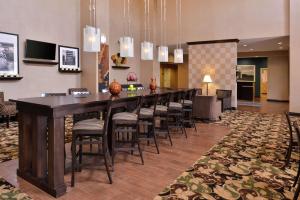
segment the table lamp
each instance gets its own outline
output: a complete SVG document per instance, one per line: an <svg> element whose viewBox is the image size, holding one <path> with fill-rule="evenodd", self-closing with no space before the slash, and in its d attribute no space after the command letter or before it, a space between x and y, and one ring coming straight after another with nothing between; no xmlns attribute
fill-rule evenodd
<svg viewBox="0 0 300 200"><path fill-rule="evenodd" d="M208 84L213 82L212 81L212 80L210 75L205 75L203 80L204 81L202 82L207 84L207 97L208 95Z"/></svg>

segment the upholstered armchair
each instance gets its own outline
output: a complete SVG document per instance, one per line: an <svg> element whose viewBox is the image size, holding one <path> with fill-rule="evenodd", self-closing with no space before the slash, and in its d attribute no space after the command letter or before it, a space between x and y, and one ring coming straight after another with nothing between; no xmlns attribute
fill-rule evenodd
<svg viewBox="0 0 300 200"><path fill-rule="evenodd" d="M232 108L231 102L232 98L232 91L230 90L222 90L218 89L217 88L216 93L218 100L221 100L222 104L222 112L224 112L226 110L231 110Z"/></svg>
<svg viewBox="0 0 300 200"><path fill-rule="evenodd" d="M2 92L0 92L0 115L6 119L6 125L8 129L9 127L10 117L13 116L15 116L17 113L16 106L17 105L13 102L4 101L4 93Z"/></svg>
<svg viewBox="0 0 300 200"><path fill-rule="evenodd" d="M221 100L220 102L217 98L217 96L211 96L197 95L194 100L193 107L193 117L199 119L205 120L216 121L220 119L221 117Z"/></svg>

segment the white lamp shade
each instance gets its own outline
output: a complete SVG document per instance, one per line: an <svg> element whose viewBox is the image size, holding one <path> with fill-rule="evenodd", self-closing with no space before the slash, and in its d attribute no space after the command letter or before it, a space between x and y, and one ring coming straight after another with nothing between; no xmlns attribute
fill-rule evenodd
<svg viewBox="0 0 300 200"><path fill-rule="evenodd" d="M84 45L83 50L86 52L99 52L100 50L100 37L101 39L100 29L94 28L96 27L86 26L84 29Z"/></svg>
<svg viewBox="0 0 300 200"><path fill-rule="evenodd" d="M168 62L168 47L166 46L160 46L158 49L158 61L161 62Z"/></svg>
<svg viewBox="0 0 300 200"><path fill-rule="evenodd" d="M174 63L183 63L183 49L175 49L174 52Z"/></svg>
<svg viewBox="0 0 300 200"><path fill-rule="evenodd" d="M101 44L106 44L107 40L107 38L105 34L101 34Z"/></svg>
<svg viewBox="0 0 300 200"><path fill-rule="evenodd" d="M206 83L212 83L212 80L210 75L205 75L203 79L203 82Z"/></svg>
<svg viewBox="0 0 300 200"><path fill-rule="evenodd" d="M120 40L120 56L123 57L134 57L134 39L130 37L121 37Z"/></svg>
<svg viewBox="0 0 300 200"><path fill-rule="evenodd" d="M144 60L153 60L153 43L144 41L144 42L141 43L141 59Z"/></svg>

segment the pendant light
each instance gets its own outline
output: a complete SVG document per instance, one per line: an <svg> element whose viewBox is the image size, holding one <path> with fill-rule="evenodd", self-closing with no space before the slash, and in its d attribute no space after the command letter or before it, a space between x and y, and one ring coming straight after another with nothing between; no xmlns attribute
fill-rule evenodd
<svg viewBox="0 0 300 200"><path fill-rule="evenodd" d="M96 28L96 0L90 0L89 7L90 19L90 23L94 25L92 26L86 25L86 26L83 31L83 35L84 41L83 50L86 52L99 52L100 50L100 41L101 36L100 29L98 28Z"/></svg>
<svg viewBox="0 0 300 200"><path fill-rule="evenodd" d="M183 63L183 50L181 46L181 32L182 28L181 27L182 13L181 4L181 0L176 0L176 9L177 27L177 47L174 51L174 63Z"/></svg>
<svg viewBox="0 0 300 200"><path fill-rule="evenodd" d="M161 0L161 46L159 46L158 51L158 61L161 62L168 62L168 48L166 44L166 0Z"/></svg>
<svg viewBox="0 0 300 200"><path fill-rule="evenodd" d="M130 28L131 24L130 11L131 0L124 0L124 10L123 14L124 20L124 36L120 38L119 43L120 41L120 56L123 57L134 57L134 41L133 37L130 36L131 34ZM127 17L127 32L126 34L125 27L125 21ZM127 7L127 9L125 8ZM127 3L127 6L126 5Z"/></svg>
<svg viewBox="0 0 300 200"><path fill-rule="evenodd" d="M153 60L153 44L154 43L150 42L150 4L150 0L144 0L145 12L145 20L144 29L145 27L144 33L144 37L145 41L141 43L141 59L144 60Z"/></svg>

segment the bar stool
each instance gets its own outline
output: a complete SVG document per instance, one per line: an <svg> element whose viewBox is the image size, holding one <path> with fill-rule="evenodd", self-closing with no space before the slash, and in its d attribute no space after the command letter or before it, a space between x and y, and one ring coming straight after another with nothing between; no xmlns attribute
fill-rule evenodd
<svg viewBox="0 0 300 200"><path fill-rule="evenodd" d="M159 149L156 135L155 130L155 120L154 113L155 113L158 96L159 95L151 94L150 95L144 96L142 97L141 102L141 107L139 119L139 125L143 127L144 128L144 132L140 131L139 136L140 140L146 140L148 145L149 145L149 142L154 142L156 147L157 152L159 155ZM152 109L151 107L152 105Z"/></svg>
<svg viewBox="0 0 300 200"><path fill-rule="evenodd" d="M297 147L298 146L297 137L297 136L294 130L293 129L293 124L292 124L290 116L288 112L285 113L288 124L289 130L289 142L288 149L285 156L285 166L287 166L289 164L293 148Z"/></svg>
<svg viewBox="0 0 300 200"><path fill-rule="evenodd" d="M112 184L112 180L108 164L110 158L108 146L108 125L111 113L111 100L106 105L106 111L104 115L104 121L97 118L87 119L79 121L74 121L72 136L72 144L71 148L72 154L72 168L71 187L74 187L75 183L75 169L81 169L82 162L82 158L83 154L102 156L104 157L105 166L110 183ZM90 153L83 153L83 145L91 145L96 143L98 146L98 152L96 153L88 152ZM77 146L79 146L79 150L77 152ZM102 148L99 147L102 146Z"/></svg>
<svg viewBox="0 0 300 200"><path fill-rule="evenodd" d="M154 111L154 121L159 120L160 124L158 128L155 123L155 133L159 135L164 135L166 139L167 138L169 139L171 146L173 145L172 140L170 134L169 126L169 122L168 117L169 119L168 113L170 98L170 93L166 93L162 94L158 94L157 96L157 100L156 107L152 106L151 107Z"/></svg>
<svg viewBox="0 0 300 200"><path fill-rule="evenodd" d="M294 188L297 185L296 191L295 191L293 200L297 200L299 196L300 192L300 161L298 161L298 171L296 176L295 179L293 186ZM293 127L294 125L295 131L297 136L298 148L300 148L300 133L299 126L297 122L294 122ZM298 153L300 153L299 151Z"/></svg>
<svg viewBox="0 0 300 200"><path fill-rule="evenodd" d="M139 125L138 121L140 113L140 97L130 97L128 98L116 99L112 101L112 109L118 109L122 108L126 110L124 111L113 114L112 119L112 147L111 151L112 159L112 166L114 166L115 155L121 151L130 151L132 155L134 151L138 150L141 160L142 164L144 164L143 156L141 151L139 137L138 138L139 132Z"/></svg>
<svg viewBox="0 0 300 200"><path fill-rule="evenodd" d="M196 89L191 89L186 92L186 96L185 97L182 101L184 116L184 124L188 124L188 126L194 127L194 128L197 133L197 130L194 118L193 117L193 103L196 93Z"/></svg>
<svg viewBox="0 0 300 200"><path fill-rule="evenodd" d="M177 91L179 92L174 92L173 95L172 101L170 102L168 111L169 121L169 127L172 128L180 129L181 131L185 136L187 139L187 134L184 125L184 115L183 106L182 102L185 95L185 92L183 91Z"/></svg>

